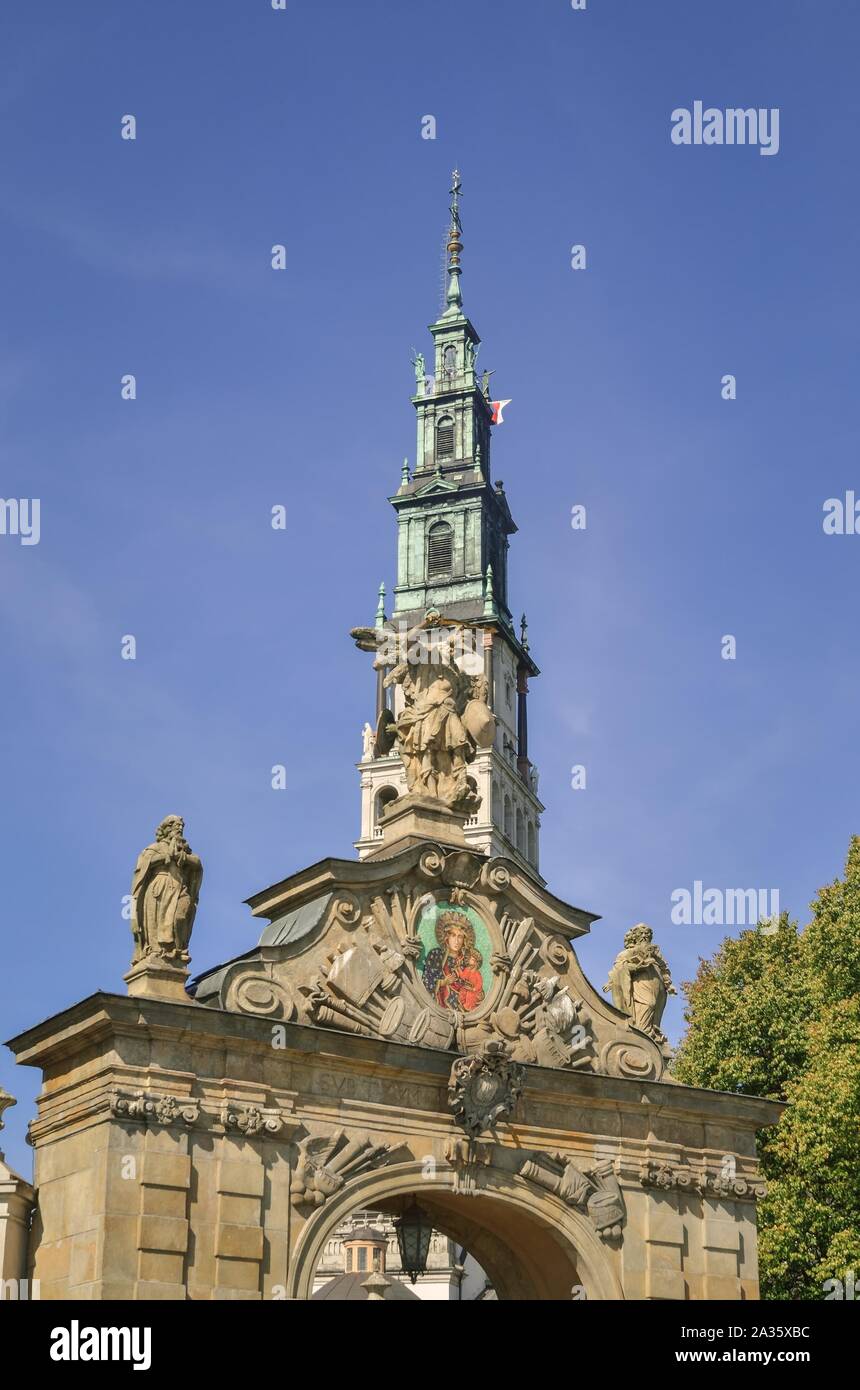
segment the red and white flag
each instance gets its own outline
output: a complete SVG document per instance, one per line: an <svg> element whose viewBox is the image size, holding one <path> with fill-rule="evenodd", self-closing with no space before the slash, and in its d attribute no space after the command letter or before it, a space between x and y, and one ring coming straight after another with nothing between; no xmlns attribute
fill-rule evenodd
<svg viewBox="0 0 860 1390"><path fill-rule="evenodd" d="M505 407L510 404L512 397L505 400L495 401L491 401L492 417L492 422L494 425L503 423L503 412Z"/></svg>

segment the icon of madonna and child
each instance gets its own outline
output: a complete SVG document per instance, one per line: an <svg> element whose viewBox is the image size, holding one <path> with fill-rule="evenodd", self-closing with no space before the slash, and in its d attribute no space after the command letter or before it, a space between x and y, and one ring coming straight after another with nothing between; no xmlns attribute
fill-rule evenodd
<svg viewBox="0 0 860 1390"><path fill-rule="evenodd" d="M489 955L489 944L485 927L469 909L455 909L446 904L436 904L422 915L418 930L425 949L423 964L419 962L423 983L428 992L441 1007L465 1014L477 1008L485 999L489 982L485 961Z"/></svg>

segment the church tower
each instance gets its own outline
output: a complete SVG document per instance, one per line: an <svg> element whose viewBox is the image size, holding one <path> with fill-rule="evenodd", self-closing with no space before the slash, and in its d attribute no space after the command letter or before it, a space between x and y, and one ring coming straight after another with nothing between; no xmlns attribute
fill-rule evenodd
<svg viewBox="0 0 860 1390"><path fill-rule="evenodd" d="M529 651L525 617L517 637L510 605L507 574L509 537L517 531L501 480L493 481L491 462L492 431L500 406L490 398L490 372L479 373L477 362L481 340L462 307L461 278L462 229L459 207L461 188L458 171L453 176L447 249L447 291L445 308L429 329L433 339L433 372L428 374L423 353L415 354L417 450L413 469L405 459L399 489L390 499L398 524L397 575L390 618L385 614L385 587L381 586L375 626L391 625L405 633L434 609L471 639L457 664L470 674L485 673L497 726L493 747L478 752L470 770L482 800L478 811L465 821L464 834L474 848L513 858L539 880L539 831L542 806L537 796L537 773L528 756L527 711L528 679L540 673ZM406 792L405 773L397 749L382 758L374 755L372 725L368 722L360 770L362 807L361 836L355 846L362 859L379 847L381 813L387 802ZM381 674L377 682L376 723L386 707Z"/></svg>

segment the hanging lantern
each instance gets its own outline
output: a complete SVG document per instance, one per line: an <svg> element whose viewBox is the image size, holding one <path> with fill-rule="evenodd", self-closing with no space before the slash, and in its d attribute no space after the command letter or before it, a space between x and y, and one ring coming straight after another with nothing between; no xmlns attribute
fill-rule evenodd
<svg viewBox="0 0 860 1390"><path fill-rule="evenodd" d="M402 1269L414 1284L420 1274L425 1273L433 1226L427 1215L415 1201L394 1221Z"/></svg>

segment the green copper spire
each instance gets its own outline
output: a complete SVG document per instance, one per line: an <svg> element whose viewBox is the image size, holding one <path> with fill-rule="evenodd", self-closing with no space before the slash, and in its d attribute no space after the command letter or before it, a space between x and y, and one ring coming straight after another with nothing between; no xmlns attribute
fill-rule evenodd
<svg viewBox="0 0 860 1390"><path fill-rule="evenodd" d="M439 318L428 326L433 340L432 368L417 348L411 352L415 371L416 453L391 500L398 516L398 556L391 619L413 625L431 604L450 618L504 629L521 660L508 598L508 538L517 531L504 493L492 485L492 412L488 397L490 373L475 373L481 338L461 305L460 279L462 250L460 173L455 169L452 176L446 263L448 284Z"/></svg>
<svg viewBox="0 0 860 1390"><path fill-rule="evenodd" d="M461 191L461 183L459 171L454 169L452 179L450 214L451 218L448 235L447 250L448 289L446 298L447 306L443 317L456 315L462 312L462 297L460 285L460 254L463 248L461 237L462 229L459 211L459 199Z"/></svg>

